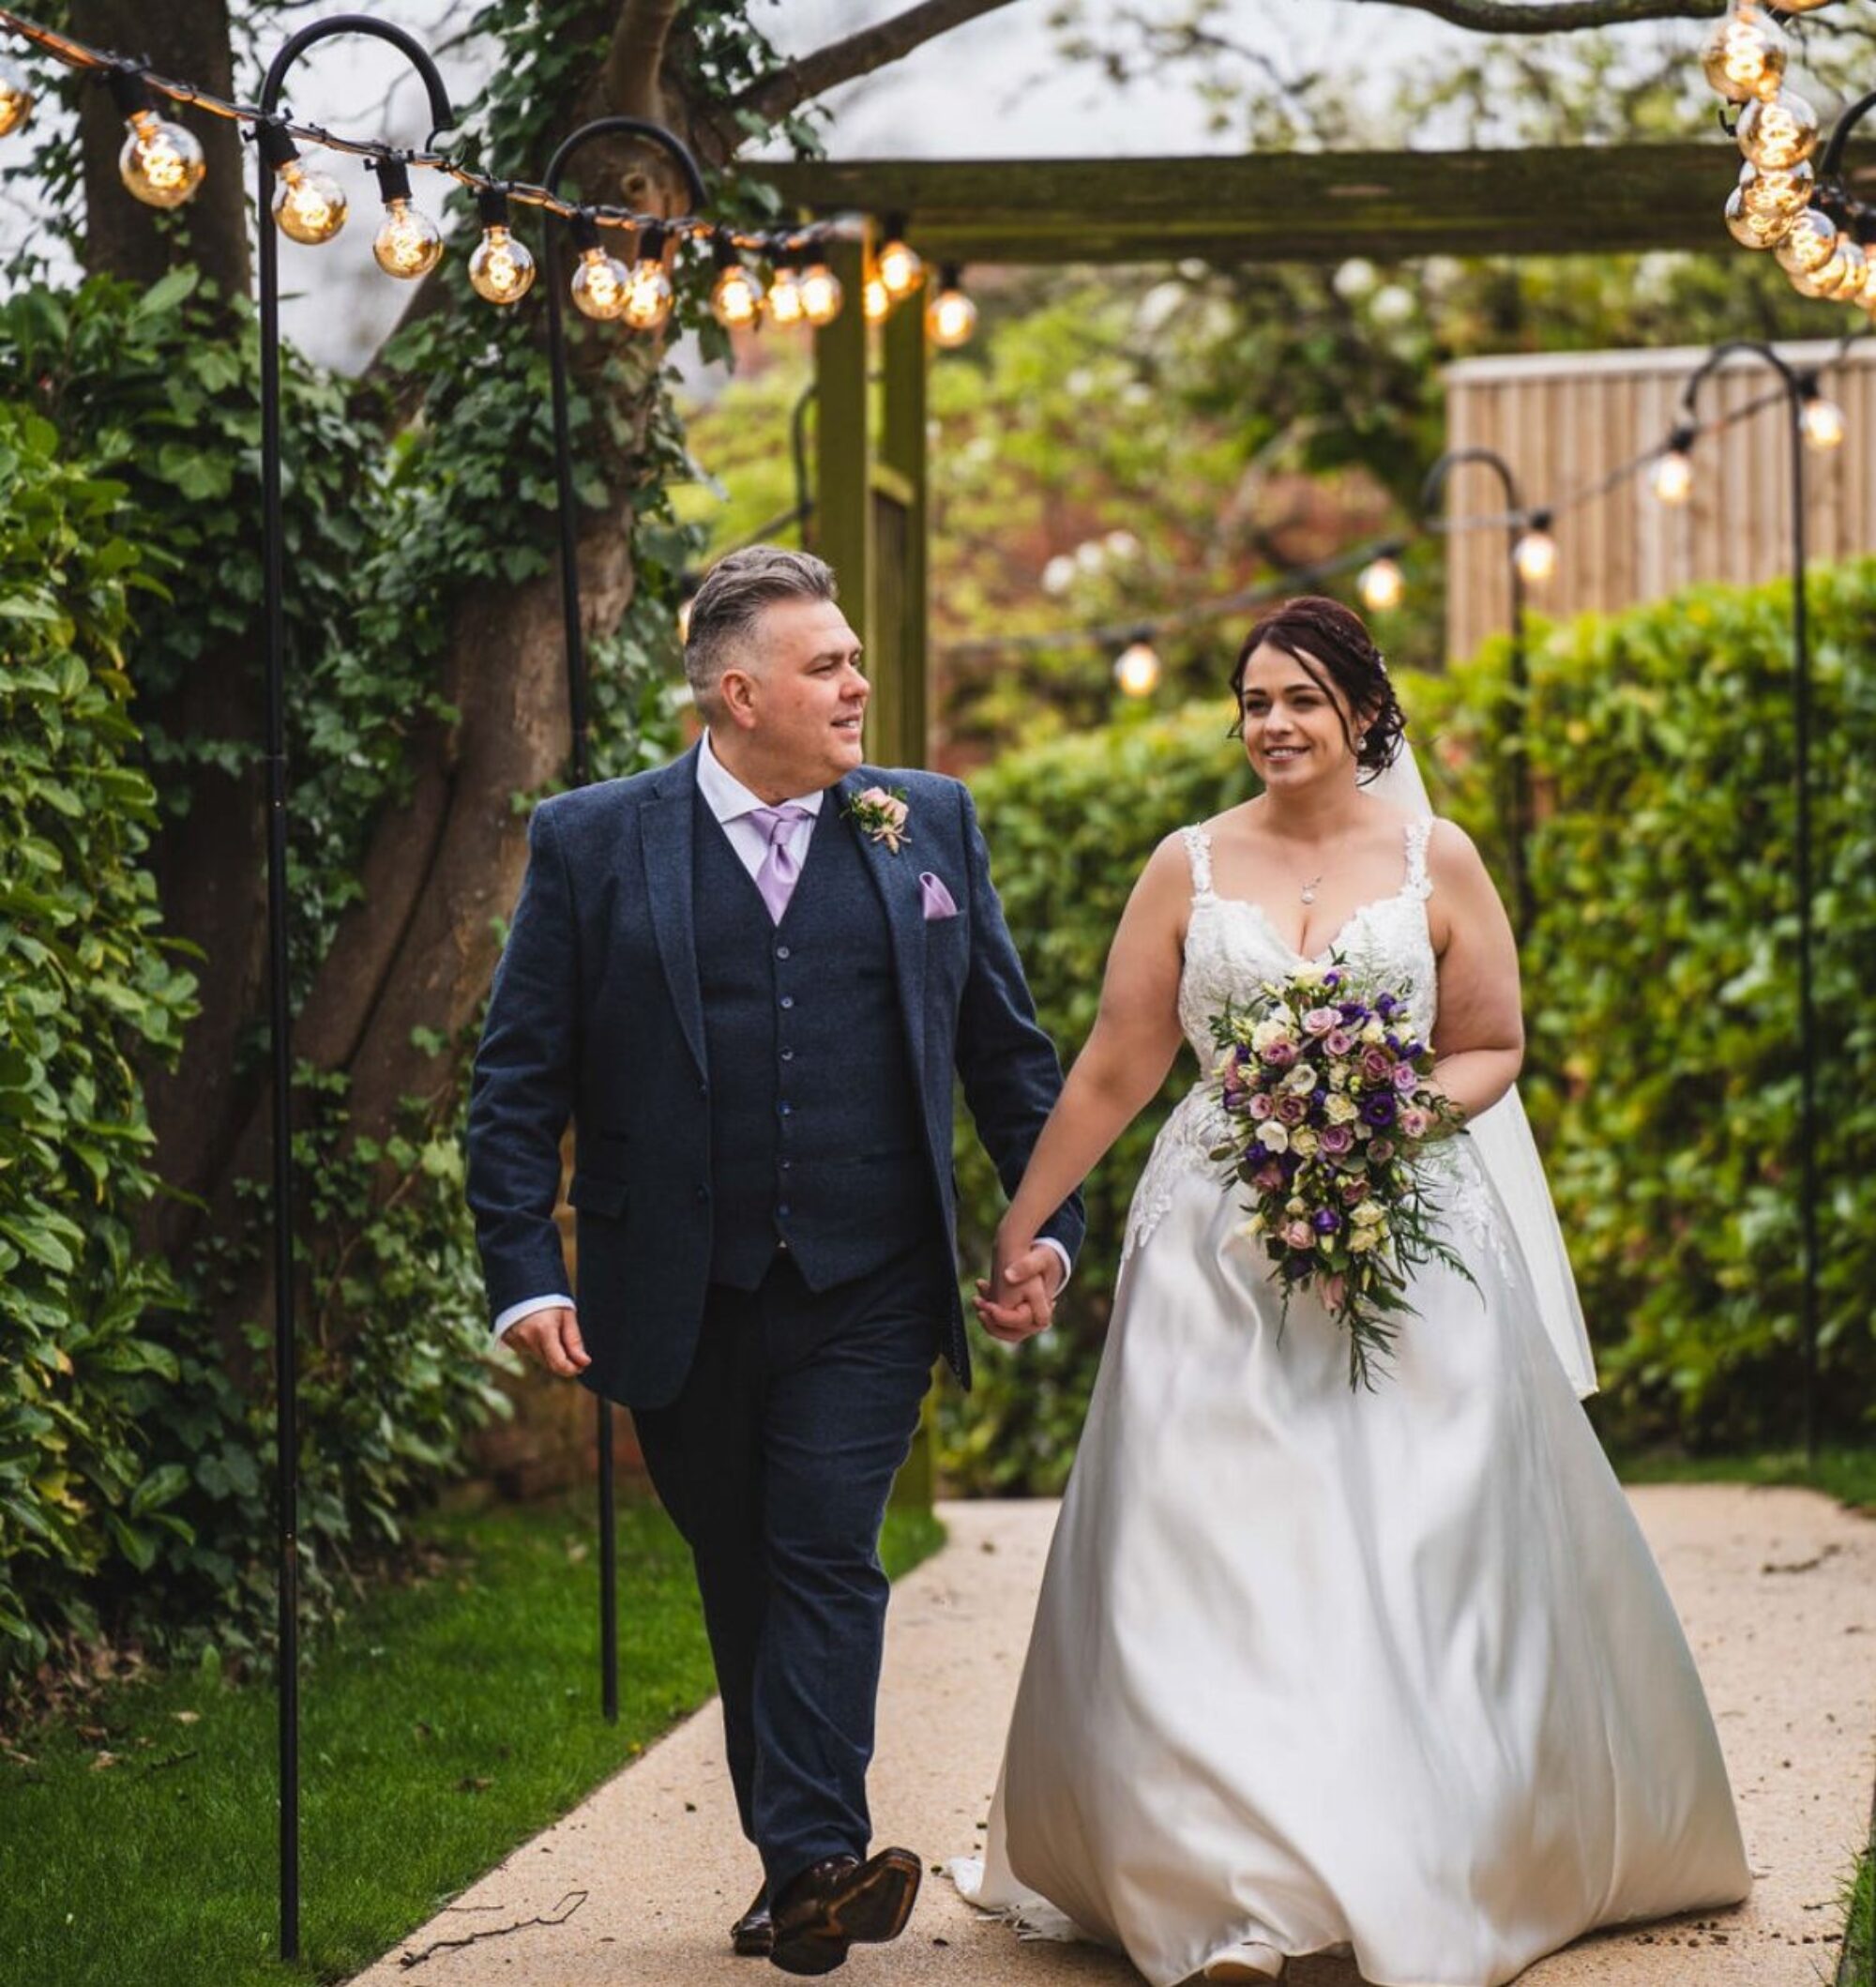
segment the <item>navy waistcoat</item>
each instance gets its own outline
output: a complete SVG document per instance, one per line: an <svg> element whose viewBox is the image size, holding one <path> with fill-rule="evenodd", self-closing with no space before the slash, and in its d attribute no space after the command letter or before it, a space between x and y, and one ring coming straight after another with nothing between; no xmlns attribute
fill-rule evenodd
<svg viewBox="0 0 1876 1987"><path fill-rule="evenodd" d="M711 1281L753 1290L784 1241L809 1286L817 1291L873 1270L935 1229L933 1183L905 1036L885 915L863 853L833 794L825 798L793 896L779 927L701 791L694 803L693 862L696 950L710 1081Z"/></svg>

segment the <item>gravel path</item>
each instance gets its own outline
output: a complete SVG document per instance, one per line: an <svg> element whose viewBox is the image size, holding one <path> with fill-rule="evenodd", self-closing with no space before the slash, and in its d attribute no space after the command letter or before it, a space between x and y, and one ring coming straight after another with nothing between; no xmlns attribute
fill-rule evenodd
<svg viewBox="0 0 1876 1987"><path fill-rule="evenodd" d="M1866 1834L1876 1766L1876 1526L1809 1492L1726 1486L1638 1488L1630 1495L1684 1619L1717 1721L1758 1884L1751 1901L1737 1911L1596 1935L1544 1962L1522 1978L1530 1987L1818 1987L1836 1969L1838 1887ZM756 1888L756 1861L736 1829L714 1705L691 1719L359 1978L360 1987L414 1979L434 1987L758 1987L785 1978L764 1964L729 1956L726 1928ZM930 1864L979 1843L1055 1507L1040 1502L944 1506L950 1543L901 1584L893 1601L872 1795L877 1840L915 1845ZM969 1911L945 1881L929 1878L910 1929L892 1948L857 1949L840 1978L857 1987L1137 1982L1124 1960L1095 1949L1024 1941ZM1291 1967L1290 1987L1359 1987L1350 1963L1318 1958ZM500 1932L537 1915L560 1921Z"/></svg>

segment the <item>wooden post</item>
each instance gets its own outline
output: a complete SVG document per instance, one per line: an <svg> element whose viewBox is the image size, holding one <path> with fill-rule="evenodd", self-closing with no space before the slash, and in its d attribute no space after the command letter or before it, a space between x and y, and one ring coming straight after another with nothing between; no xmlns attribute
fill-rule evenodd
<svg viewBox="0 0 1876 1987"><path fill-rule="evenodd" d="M928 764L930 711L928 623L927 343L924 321L925 292L922 287L897 306L884 326L880 463L875 477L881 534L891 520L895 570L878 597L881 617L890 614L896 626L875 629L884 671L875 677L875 698L881 706L875 734L877 756L891 764L920 767Z"/></svg>
<svg viewBox="0 0 1876 1987"><path fill-rule="evenodd" d="M814 552L834 568L846 617L868 651L873 647L872 579L872 447L868 371L869 329L861 304L867 246L863 222L851 235L826 243L826 263L842 284L843 305L835 321L814 332L816 414L812 509L808 538Z"/></svg>

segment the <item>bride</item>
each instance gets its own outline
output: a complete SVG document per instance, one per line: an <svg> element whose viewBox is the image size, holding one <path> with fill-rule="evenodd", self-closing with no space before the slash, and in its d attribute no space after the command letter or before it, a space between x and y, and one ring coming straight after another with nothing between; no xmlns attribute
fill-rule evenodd
<svg viewBox="0 0 1876 1987"><path fill-rule="evenodd" d="M1262 1246L1241 1235L1244 1195L1206 1155L1218 1140L1203 1083L1171 1115L1135 1194L1106 1351L1048 1564L982 1859L952 1866L965 1893L1037 1929L1119 1946L1150 1982L1277 1979L1288 1956L1348 1949L1375 1987L1492 1987L1595 1926L1737 1902L1750 1882L1723 1762L1694 1664L1650 1554L1578 1401L1596 1388L1581 1311L1514 1084L1523 1049L1514 937L1478 854L1455 824L1430 818L1384 662L1358 616L1331 599L1287 601L1249 631L1233 675L1244 748L1263 795L1162 842L1141 875L1113 940L1098 1017L998 1233L997 1263L1021 1276L1042 1223L1160 1088L1183 1036L1209 1069L1211 1017L1261 984L1339 954L1359 977L1416 990L1414 1023L1437 1054L1436 1081L1469 1123L1427 1160L1464 1274L1437 1262L1414 1273L1395 1355L1372 1391L1351 1391L1343 1332L1314 1296L1293 1296L1286 1324ZM1046 1321L978 1297L987 1329L1013 1342Z"/></svg>

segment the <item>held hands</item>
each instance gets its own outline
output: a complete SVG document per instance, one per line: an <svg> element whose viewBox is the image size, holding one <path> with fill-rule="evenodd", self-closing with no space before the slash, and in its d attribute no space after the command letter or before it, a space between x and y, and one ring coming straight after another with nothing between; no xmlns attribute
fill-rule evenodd
<svg viewBox="0 0 1876 1987"><path fill-rule="evenodd" d="M590 1363L573 1310L563 1306L534 1312L516 1323L505 1335L505 1342L552 1373L565 1377L574 1377Z"/></svg>
<svg viewBox="0 0 1876 1987"><path fill-rule="evenodd" d="M991 1278L977 1281L975 1307L987 1333L1005 1343L1017 1344L1047 1328L1052 1319L1053 1294L1062 1270L1060 1261L1052 1250L1030 1237L1020 1237L1000 1228L993 1250Z"/></svg>

